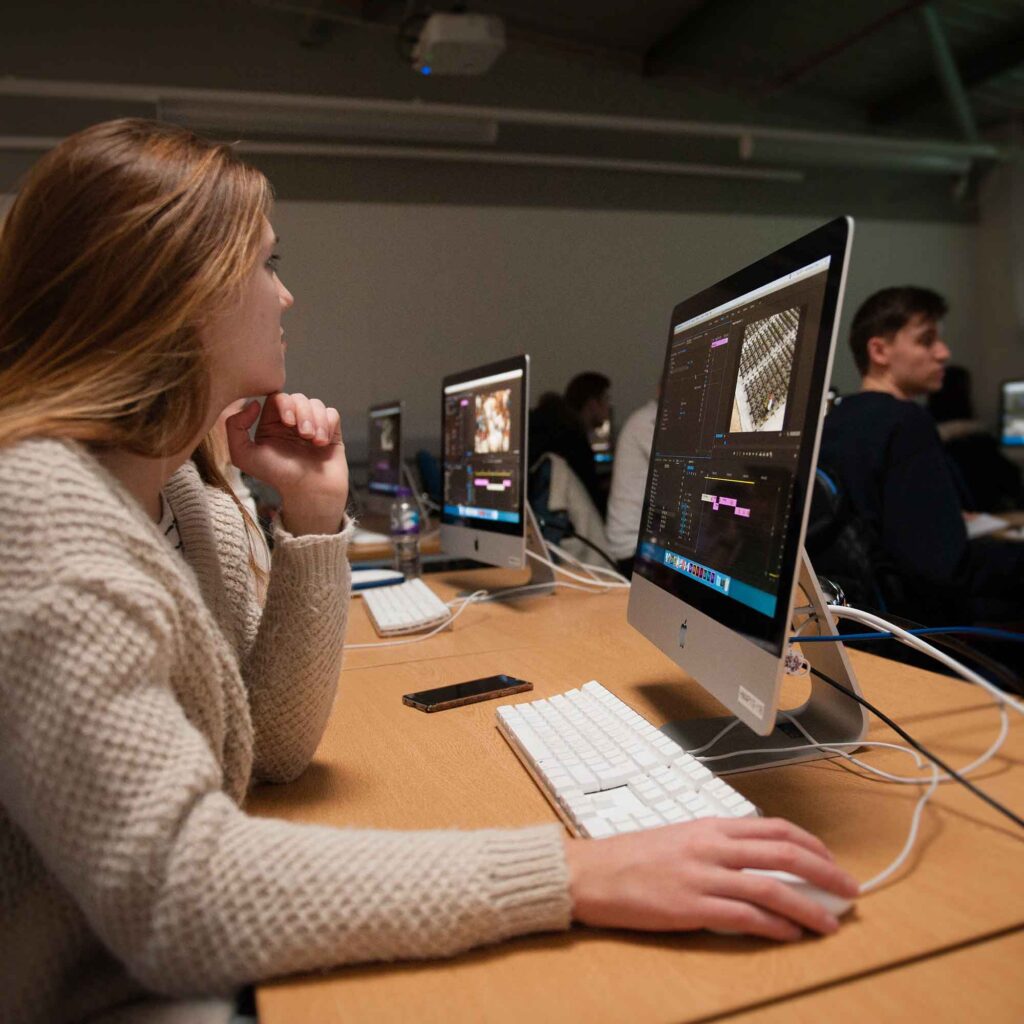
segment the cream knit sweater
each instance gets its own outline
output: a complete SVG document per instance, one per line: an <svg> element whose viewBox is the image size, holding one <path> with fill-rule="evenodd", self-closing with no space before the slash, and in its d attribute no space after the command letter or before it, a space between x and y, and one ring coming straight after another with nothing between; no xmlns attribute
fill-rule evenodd
<svg viewBox="0 0 1024 1024"><path fill-rule="evenodd" d="M347 531L337 536L295 537L279 531L263 614L253 597L244 525L229 497L204 486L190 463L164 489L183 540L185 561L168 546L139 506L80 445L37 439L0 450L0 1020L7 1024L77 1021L226 1021L226 994L245 982L348 962L441 956L522 933L568 927L570 907L560 828L405 833L306 826L248 817L240 807L253 780L287 782L307 767L323 731L338 680L348 600Z"/></svg>

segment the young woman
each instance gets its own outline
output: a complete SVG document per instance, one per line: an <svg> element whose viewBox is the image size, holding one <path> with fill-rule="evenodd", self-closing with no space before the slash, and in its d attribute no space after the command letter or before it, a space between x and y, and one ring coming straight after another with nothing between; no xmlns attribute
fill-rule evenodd
<svg viewBox="0 0 1024 1024"><path fill-rule="evenodd" d="M826 912L776 881L740 872L745 867L787 869L847 897L856 887L817 840L786 822L709 820L601 841L568 840L557 825L511 830L409 833L330 829L250 818L242 806L254 781L287 782L305 770L325 727L339 674L348 602L348 474L338 412L315 399L286 393L281 316L294 301L276 275L269 185L230 151L171 126L125 119L95 126L67 140L37 163L8 213L0 239L0 925L0 1019L21 1022L163 1019L173 1000L187 1021L228 1019L232 989L276 975L351 962L446 955L515 935L583 923L644 929L727 928L783 940L838 926ZM227 405L252 394L270 395L263 407L252 401L226 421L232 462L281 493L283 504L263 605L257 603L251 529L202 441Z"/></svg>

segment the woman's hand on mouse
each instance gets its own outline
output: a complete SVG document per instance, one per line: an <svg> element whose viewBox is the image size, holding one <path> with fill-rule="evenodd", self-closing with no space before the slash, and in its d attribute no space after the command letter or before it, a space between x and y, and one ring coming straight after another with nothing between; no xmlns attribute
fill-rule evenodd
<svg viewBox="0 0 1024 1024"><path fill-rule="evenodd" d="M822 841L784 819L743 819L710 818L597 840L565 840L574 918L583 923L604 927L622 927L648 931L708 929L750 934L783 941L799 939L802 927L825 935L839 927L837 919L815 901L775 878L743 872L744 868L772 869L798 875L817 887L851 899L857 894L857 882L835 863Z"/></svg>

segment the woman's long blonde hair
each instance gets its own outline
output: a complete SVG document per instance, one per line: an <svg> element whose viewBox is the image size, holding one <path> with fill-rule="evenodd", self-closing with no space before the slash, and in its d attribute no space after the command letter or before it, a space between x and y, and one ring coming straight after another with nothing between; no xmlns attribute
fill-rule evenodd
<svg viewBox="0 0 1024 1024"><path fill-rule="evenodd" d="M207 141L180 127L139 119L121 119L92 126L66 139L32 167L0 230L0 447L31 437L69 438L96 448L115 447L152 457L176 455L197 438L209 415L210 373L199 331L201 324L234 299L258 258L264 220L273 196L267 178L241 160L230 147ZM232 495L209 438L192 455L203 479ZM239 503L249 530L258 529Z"/></svg>
<svg viewBox="0 0 1024 1024"><path fill-rule="evenodd" d="M114 446L154 458L179 452L197 436L208 416L209 374L198 327L237 292L257 259L264 217L269 211L272 191L262 173L242 162L228 146L208 142L179 127L138 119L124 119L95 125L66 139L31 169L0 230L0 446L29 437L66 437L97 447Z"/></svg>

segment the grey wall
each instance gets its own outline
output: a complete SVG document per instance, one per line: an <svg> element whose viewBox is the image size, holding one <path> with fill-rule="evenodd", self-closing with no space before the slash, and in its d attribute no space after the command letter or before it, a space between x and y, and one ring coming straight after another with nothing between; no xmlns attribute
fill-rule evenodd
<svg viewBox="0 0 1024 1024"><path fill-rule="evenodd" d="M399 397L406 401L407 437L436 447L439 415L438 382L445 373L526 350L533 358L533 393L561 388L576 371L593 368L611 376L618 420L653 394L664 352L669 317L676 302L822 222L817 218L381 204L283 202L277 205L274 221L281 238L282 277L297 299L286 319L290 388L315 393L341 408L347 441L356 458L365 450L365 408L371 402ZM977 315L976 228L971 225L862 221L857 224L843 324L869 292L893 282L914 282L937 288L950 298L948 336L958 357L974 346L972 327ZM857 387L855 369L841 340L834 380L844 393Z"/></svg>
<svg viewBox="0 0 1024 1024"><path fill-rule="evenodd" d="M596 369L611 376L618 422L653 393L661 365L671 310L684 297L820 224L822 218L440 205L280 201L273 219L281 239L282 277L297 299L287 317L289 388L318 396L342 409L346 440L356 462L365 454L367 405L398 397L406 404L406 436L413 446L438 447L439 379L446 373L526 350L532 356L534 397L546 389L560 390L579 369ZM979 414L994 422L998 381L1024 372L1024 338L1013 289L1013 270L1021 266L1010 215L1010 177L994 179L986 194L987 214L979 225L858 220L833 382L845 393L856 389L858 378L845 344L846 326L857 305L871 292L888 284L913 282L938 289L951 301L946 336L957 360L972 369Z"/></svg>

